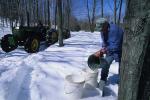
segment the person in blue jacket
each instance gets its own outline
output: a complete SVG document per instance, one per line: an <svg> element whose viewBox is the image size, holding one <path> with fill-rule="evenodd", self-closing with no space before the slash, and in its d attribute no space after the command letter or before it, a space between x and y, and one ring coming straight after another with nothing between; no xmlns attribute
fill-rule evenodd
<svg viewBox="0 0 150 100"><path fill-rule="evenodd" d="M96 21L96 30L100 31L101 33L102 41L103 39L102 48L100 50L93 54L89 56L88 61L88 66L93 70L100 68L102 68L101 73L101 78L99 84L99 88L102 90L107 80L108 75L110 66L114 59L117 63L118 61L120 66L121 59L122 49L123 35L123 31L120 27L116 25L111 23L110 25L107 20L105 18L101 18ZM106 57L103 57L103 54L106 54Z"/></svg>

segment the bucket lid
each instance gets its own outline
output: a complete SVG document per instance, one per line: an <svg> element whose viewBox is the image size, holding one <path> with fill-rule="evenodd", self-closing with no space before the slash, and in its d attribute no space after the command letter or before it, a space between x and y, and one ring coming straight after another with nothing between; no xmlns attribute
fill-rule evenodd
<svg viewBox="0 0 150 100"><path fill-rule="evenodd" d="M69 82L72 83L77 83L78 84L86 82L85 81L85 79L83 75L72 74L67 76L66 77L65 79Z"/></svg>

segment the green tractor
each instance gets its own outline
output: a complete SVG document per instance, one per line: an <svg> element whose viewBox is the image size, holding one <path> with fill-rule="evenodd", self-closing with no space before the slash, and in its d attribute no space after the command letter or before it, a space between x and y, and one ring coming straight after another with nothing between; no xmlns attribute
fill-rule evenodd
<svg viewBox="0 0 150 100"><path fill-rule="evenodd" d="M1 47L3 51L8 52L9 52L16 49L19 46L24 46L25 51L27 51L29 53L34 53L39 51L40 43L41 41L45 41L48 45L49 43L48 47L51 43L52 44L58 41L58 34L57 30L53 29L49 29L49 28L45 26L39 27L26 27L22 26L24 27L17 27L12 29L12 34L8 34L3 37L2 36L1 43ZM66 31L64 31L69 33L64 33L64 37L65 39L70 37L70 32Z"/></svg>
<svg viewBox="0 0 150 100"><path fill-rule="evenodd" d="M58 31L55 29L50 29L52 30L48 30L46 36L46 43L48 46L57 42L58 40ZM71 36L70 31L67 29L63 29L63 38L66 39L70 38Z"/></svg>

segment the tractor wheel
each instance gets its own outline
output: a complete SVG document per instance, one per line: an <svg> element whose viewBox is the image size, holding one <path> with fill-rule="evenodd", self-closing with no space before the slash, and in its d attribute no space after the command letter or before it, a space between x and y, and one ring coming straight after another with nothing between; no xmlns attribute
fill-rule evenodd
<svg viewBox="0 0 150 100"><path fill-rule="evenodd" d="M25 45L25 50L29 53L35 53L39 51L40 43L40 39L36 36L31 36L33 37L29 37L26 42Z"/></svg>
<svg viewBox="0 0 150 100"><path fill-rule="evenodd" d="M1 43L1 47L3 51L8 52L9 52L17 48L18 46L17 40L12 34L8 34L3 37L2 38Z"/></svg>
<svg viewBox="0 0 150 100"><path fill-rule="evenodd" d="M58 35L57 31L54 31L47 33L46 38L46 45L48 46L52 44L53 44L58 41Z"/></svg>
<svg viewBox="0 0 150 100"><path fill-rule="evenodd" d="M63 31L64 39L67 39L71 37L70 31L68 29L64 29Z"/></svg>
<svg viewBox="0 0 150 100"><path fill-rule="evenodd" d="M57 42L58 40L58 33L56 32L52 32L51 39L51 43L53 44Z"/></svg>

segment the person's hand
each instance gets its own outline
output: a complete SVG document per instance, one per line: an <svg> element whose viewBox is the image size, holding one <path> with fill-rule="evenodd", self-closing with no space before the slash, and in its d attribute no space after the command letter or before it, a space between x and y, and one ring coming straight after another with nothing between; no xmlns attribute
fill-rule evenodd
<svg viewBox="0 0 150 100"><path fill-rule="evenodd" d="M107 52L107 48L103 47L102 49L94 53L95 56L98 57L102 57L104 53L105 55Z"/></svg>
<svg viewBox="0 0 150 100"><path fill-rule="evenodd" d="M100 55L100 50L96 52L93 54L97 57L101 56Z"/></svg>
<svg viewBox="0 0 150 100"><path fill-rule="evenodd" d="M103 56L103 52L102 54L101 50L98 51L93 54L97 57L102 57Z"/></svg>
<svg viewBox="0 0 150 100"><path fill-rule="evenodd" d="M108 48L104 47L100 50L101 53L106 54L107 53L107 49Z"/></svg>

